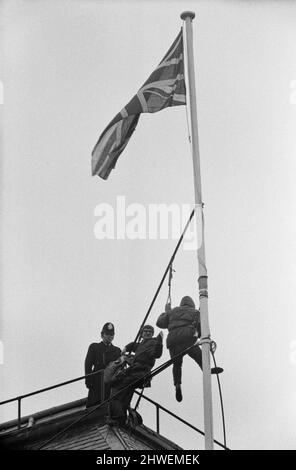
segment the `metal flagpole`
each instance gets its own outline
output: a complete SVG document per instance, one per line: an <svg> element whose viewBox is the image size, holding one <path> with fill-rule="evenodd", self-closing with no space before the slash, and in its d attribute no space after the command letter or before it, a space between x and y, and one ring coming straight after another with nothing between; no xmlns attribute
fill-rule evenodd
<svg viewBox="0 0 296 470"><path fill-rule="evenodd" d="M207 271L205 261L204 226L200 164L198 137L197 112L196 102L195 79L194 65L193 46L192 21L195 16L195 12L186 11L181 14L181 19L185 21L186 40L187 48L187 61L190 109L191 125L192 149L194 180L195 196L196 216L197 232L201 235L198 243L197 256L198 260L199 276L198 280L199 286L202 344L203 386L204 412L205 446L205 450L213 450L213 420L212 399L211 376L210 349L210 332L208 316L208 302ZM201 228L198 224L201 223Z"/></svg>

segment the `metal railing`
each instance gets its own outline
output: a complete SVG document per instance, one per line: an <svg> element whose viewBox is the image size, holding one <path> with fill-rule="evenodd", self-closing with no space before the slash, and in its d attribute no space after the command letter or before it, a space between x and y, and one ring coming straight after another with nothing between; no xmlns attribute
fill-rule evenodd
<svg viewBox="0 0 296 470"><path fill-rule="evenodd" d="M54 385L29 393L12 398L4 401L0 402L0 405L2 405L10 403L16 401L18 402L18 429L22 428L21 427L21 400L44 392L64 386L84 379L87 377L93 376L98 374L102 374L102 373L104 369L101 369L101 370L82 376L63 382ZM101 379L101 386L103 382Z"/></svg>
<svg viewBox="0 0 296 470"><path fill-rule="evenodd" d="M156 431L159 435L160 431L160 410L161 410L168 414L200 434L204 436L206 434L205 433L188 422L182 418L172 412L158 403L142 394L142 395L137 391L134 392L137 394L142 396L140 397L156 406ZM230 449L218 441L214 439L214 443L215 443L221 447L226 450Z"/></svg>
<svg viewBox="0 0 296 470"><path fill-rule="evenodd" d="M78 381L83 380L87 377L93 376L101 373L103 379L103 368L101 370L63 382L41 389L0 402L0 406L16 401L18 402L18 409L17 428L21 430L21 400L32 396L70 384ZM135 390L135 393L148 402L155 406L156 416L156 431L159 435L160 431L160 410L166 413L181 422L185 425L192 429L196 432L204 436L205 433L188 422L153 400L149 398L142 393ZM224 449L229 450L226 446L214 439L215 443ZM103 380L101 380L101 386L103 386Z"/></svg>

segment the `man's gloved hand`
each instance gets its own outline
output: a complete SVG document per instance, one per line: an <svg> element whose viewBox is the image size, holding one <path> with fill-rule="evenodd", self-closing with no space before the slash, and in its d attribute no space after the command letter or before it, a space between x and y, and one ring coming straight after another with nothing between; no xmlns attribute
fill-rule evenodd
<svg viewBox="0 0 296 470"><path fill-rule="evenodd" d="M171 305L172 304L168 303L165 305L165 312L168 313L171 311Z"/></svg>
<svg viewBox="0 0 296 470"><path fill-rule="evenodd" d="M157 337L157 338L161 343L163 340L163 333L164 332L160 331Z"/></svg>

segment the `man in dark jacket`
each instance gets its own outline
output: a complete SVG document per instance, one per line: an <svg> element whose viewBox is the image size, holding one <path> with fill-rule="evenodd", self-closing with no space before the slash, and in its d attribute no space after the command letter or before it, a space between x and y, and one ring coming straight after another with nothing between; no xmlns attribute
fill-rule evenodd
<svg viewBox="0 0 296 470"><path fill-rule="evenodd" d="M195 304L191 297L185 295L182 299L179 307L171 308L170 304L166 304L165 312L160 315L156 323L159 328L168 328L169 333L168 334L166 343L171 357L172 358L191 346L193 347L187 353L199 366L202 370L202 352L198 344L194 344L201 335L200 316L200 312L195 309ZM176 399L178 402L182 402L182 394L181 383L183 356L181 355L173 362L173 378L175 387ZM217 373L217 369L212 369L212 373Z"/></svg>
<svg viewBox="0 0 296 470"><path fill-rule="evenodd" d="M102 342L98 343L93 343L89 346L85 361L85 375L101 370L102 372L86 378L85 381L86 386L89 390L86 407L90 407L100 403L110 397L110 385L103 383L103 371L110 362L115 360L121 355L121 349L112 345L115 332L113 323L106 323L103 327L101 333Z"/></svg>
<svg viewBox="0 0 296 470"><path fill-rule="evenodd" d="M141 379L149 374L155 363L156 359L161 357L163 349L162 338L163 340L163 334L161 331L157 337L153 337L154 329L151 325L145 325L142 330L140 343L136 343L132 342L125 346L122 353L128 353L135 352L131 366L127 369L113 382L111 392L111 397L118 393L122 388L126 388L115 399L110 402L108 424L124 424L126 421L127 413L135 388L144 385L145 381L141 383Z"/></svg>

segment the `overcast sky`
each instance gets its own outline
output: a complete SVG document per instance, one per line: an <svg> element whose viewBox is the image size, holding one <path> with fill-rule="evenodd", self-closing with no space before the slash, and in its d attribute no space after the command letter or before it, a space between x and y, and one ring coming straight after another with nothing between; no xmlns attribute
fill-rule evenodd
<svg viewBox="0 0 296 470"><path fill-rule="evenodd" d="M114 321L116 333L114 344L121 347L134 339L174 248L177 240L98 240L95 235L96 209L102 202L116 208L117 196L124 196L127 204L192 204L194 200L192 166L184 106L166 109L156 114L142 115L136 131L107 182L90 175L91 151L99 136L110 121L132 97L161 60L180 30L180 12L190 9L196 12L193 28L203 198L205 205L205 236L209 286L209 315L212 338L218 343L216 360L226 370L221 378L226 418L227 442L232 449L295 449L296 421L296 224L295 220L296 122L296 3L287 1L109 1L91 0L29 1L1 0L1 79L4 85L4 102L1 106L1 271L2 281L0 338L4 352L0 369L1 384L0 401L82 375L85 355L89 344L98 340L101 327L107 321ZM203 430L202 373L189 357L183 361L183 403L175 402L171 368L154 379L152 388L144 393ZM182 248L176 259L172 294L173 304L179 303L182 295L191 295L198 305L196 253ZM27 414L87 396L83 382L23 401L23 413ZM185 448L203 448L203 438L161 413L161 433ZM214 426L216 440L223 440L217 383L213 380ZM167 289L165 284L148 321L154 325L166 302ZM139 410L148 426L154 427L154 411L142 402ZM1 421L16 418L18 409L15 403L0 410ZM169 357L166 348L159 364Z"/></svg>

